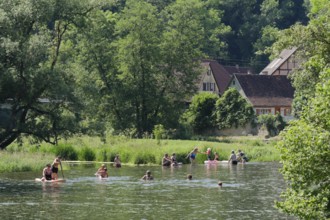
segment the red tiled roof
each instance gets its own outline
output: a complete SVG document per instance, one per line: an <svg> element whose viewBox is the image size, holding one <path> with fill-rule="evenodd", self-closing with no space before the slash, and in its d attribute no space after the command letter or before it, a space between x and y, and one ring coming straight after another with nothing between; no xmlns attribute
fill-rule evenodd
<svg viewBox="0 0 330 220"><path fill-rule="evenodd" d="M247 97L254 106L291 106L294 94L294 90L289 79L285 76L255 75L248 75L234 74L244 92Z"/></svg>
<svg viewBox="0 0 330 220"><path fill-rule="evenodd" d="M210 66L219 90L221 96L224 93L232 79L234 73L248 74L248 72L251 72L251 69L247 67L228 66L224 66L218 63L217 61L208 59L203 59L202 62L204 66Z"/></svg>

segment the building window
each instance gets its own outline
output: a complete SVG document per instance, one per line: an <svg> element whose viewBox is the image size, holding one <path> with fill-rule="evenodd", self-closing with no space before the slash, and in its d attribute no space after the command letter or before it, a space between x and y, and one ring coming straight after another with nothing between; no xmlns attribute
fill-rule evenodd
<svg viewBox="0 0 330 220"><path fill-rule="evenodd" d="M207 75L211 75L211 70L210 67L207 71Z"/></svg>
<svg viewBox="0 0 330 220"><path fill-rule="evenodd" d="M284 108L284 116L291 116L291 109L289 108Z"/></svg>
<svg viewBox="0 0 330 220"><path fill-rule="evenodd" d="M271 109L265 108L263 109L256 109L256 113L257 117L258 115L269 114L271 113Z"/></svg>
<svg viewBox="0 0 330 220"><path fill-rule="evenodd" d="M216 83L211 83L207 82L208 83L203 83L203 91L215 91L215 87L216 89L215 84Z"/></svg>

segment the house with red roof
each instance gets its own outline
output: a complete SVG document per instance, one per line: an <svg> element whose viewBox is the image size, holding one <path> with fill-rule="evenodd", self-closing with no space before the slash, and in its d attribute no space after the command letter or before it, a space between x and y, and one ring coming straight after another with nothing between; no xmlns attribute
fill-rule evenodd
<svg viewBox="0 0 330 220"><path fill-rule="evenodd" d="M201 64L203 69L203 71L200 77L200 79L198 83L198 91L201 92L211 92L216 94L220 96L225 92L229 85L235 73L244 74L249 74L251 73L251 69L246 67L232 66L224 66L217 62L218 61L213 60L204 59Z"/></svg>
<svg viewBox="0 0 330 220"><path fill-rule="evenodd" d="M284 120L288 121L294 118L291 113L291 107L294 96L294 90L289 79L284 75L251 75L234 74L233 78L229 86L237 89L242 96L252 105L257 116L263 114L274 114L280 113Z"/></svg>

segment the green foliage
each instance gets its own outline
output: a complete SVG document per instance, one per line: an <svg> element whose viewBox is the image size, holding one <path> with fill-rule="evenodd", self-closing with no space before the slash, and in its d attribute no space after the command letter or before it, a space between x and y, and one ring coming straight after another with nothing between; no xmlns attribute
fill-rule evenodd
<svg viewBox="0 0 330 220"><path fill-rule="evenodd" d="M64 160L77 160L78 158L78 154L76 150L70 145L62 144L61 144L57 146L53 146L56 148L55 153L56 155L61 157Z"/></svg>
<svg viewBox="0 0 330 220"><path fill-rule="evenodd" d="M0 172L14 172L35 171L40 171L40 177L42 174L42 170L45 166L47 163L51 163L55 157L51 154L47 154L38 152L31 153L23 152L16 152L0 151L0 158L1 156L0 165Z"/></svg>
<svg viewBox="0 0 330 220"><path fill-rule="evenodd" d="M148 152L141 152L136 155L134 160L134 164L140 165L141 164L155 164L156 162L156 160L155 155L152 154Z"/></svg>
<svg viewBox="0 0 330 220"><path fill-rule="evenodd" d="M254 121L255 115L253 108L239 93L236 89L230 87L216 103L216 108L215 112L216 120L216 124L219 128L219 129L235 127L246 125L248 123Z"/></svg>
<svg viewBox="0 0 330 220"><path fill-rule="evenodd" d="M278 145L281 155L283 166L282 172L289 185L286 191L282 194L283 200L276 203L277 207L288 213L293 214L303 219L330 219L330 187L329 180L330 163L329 159L330 155L330 125L329 127L330 113L329 107L330 99L330 55L330 37L329 33L330 27L327 22L330 17L330 1L315 0L311 1L312 5L312 9L311 20L308 26L295 26L284 33L283 39L276 44L275 48L281 44L299 45L301 57L306 60L303 66L292 74L294 85L296 89L295 98L295 109L300 117L299 120L293 122L281 134L283 140ZM296 107L298 102L299 108Z"/></svg>
<svg viewBox="0 0 330 220"><path fill-rule="evenodd" d="M94 161L96 157L95 153L91 148L87 147L83 147L79 152L78 157L79 160L86 161Z"/></svg>
<svg viewBox="0 0 330 220"><path fill-rule="evenodd" d="M200 73L200 62L196 60L204 56L201 51L213 49L217 51L224 46L217 37L227 29L221 25L218 12L205 6L205 2L198 0L189 1L185 0L176 1L171 4L149 1L126 1L125 7L116 14L109 12L95 12L93 17L86 19L84 33L77 30L71 34L79 39L77 46L72 47L79 58L76 62L79 69L79 79L82 87L80 93L85 94L87 111L82 116L87 119L84 125L87 129L91 124L95 129L98 125L111 126L115 134L126 133L133 131L132 137L142 137L146 133L151 133L155 125L161 124L169 130L179 128L179 118L185 108L183 100L188 99L195 93L197 77ZM90 81L97 82L91 85ZM108 124L101 120L106 119Z"/></svg>
<svg viewBox="0 0 330 220"><path fill-rule="evenodd" d="M329 177L330 166L329 162L330 152L330 134L329 130L325 130L312 124L308 124L301 120L290 125L290 126L283 135L283 140L278 144L281 154L281 158L283 162L283 169L281 171L285 178L290 184L290 186L282 196L286 200L277 202L277 207L278 207L286 212L296 215L303 219L325 219L329 218L329 200L330 196Z"/></svg>
<svg viewBox="0 0 330 220"><path fill-rule="evenodd" d="M275 136L279 134L285 127L286 126L286 122L284 121L282 116L278 113L277 115L267 114L259 115L257 118L258 123L266 127L267 130L270 136Z"/></svg>
<svg viewBox="0 0 330 220"><path fill-rule="evenodd" d="M201 92L203 93L199 93L192 98L192 102L189 106L189 108L183 117L187 122L193 129L194 133L201 134L205 131L214 128L214 123L215 121L214 116L215 104L219 97L215 94L206 92Z"/></svg>
<svg viewBox="0 0 330 220"><path fill-rule="evenodd" d="M159 124L160 125L155 125L154 130L153 128L153 133L155 137L155 139L159 141L160 140L164 138L165 137L166 131L163 125Z"/></svg>
<svg viewBox="0 0 330 220"><path fill-rule="evenodd" d="M82 18L87 16L92 9L97 8L99 1L89 0L56 1L34 0L19 1L15 0L9 0L0 2L0 70L1 74L0 81L0 103L7 102L10 110L10 119L0 131L0 148L4 149L22 134L29 135L40 141L45 141L56 144L60 136L67 137L78 130L78 114L81 110L80 101L75 92L75 81L71 69L62 52L62 43L70 26L79 25Z"/></svg>

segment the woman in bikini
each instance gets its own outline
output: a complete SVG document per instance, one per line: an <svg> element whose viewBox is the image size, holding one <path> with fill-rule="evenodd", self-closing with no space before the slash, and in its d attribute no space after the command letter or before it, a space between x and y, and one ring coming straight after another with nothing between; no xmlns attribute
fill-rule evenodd
<svg viewBox="0 0 330 220"><path fill-rule="evenodd" d="M58 166L59 166L61 162L60 157L56 157L54 160L53 164L52 165L52 178L53 180L57 180L58 178Z"/></svg>

